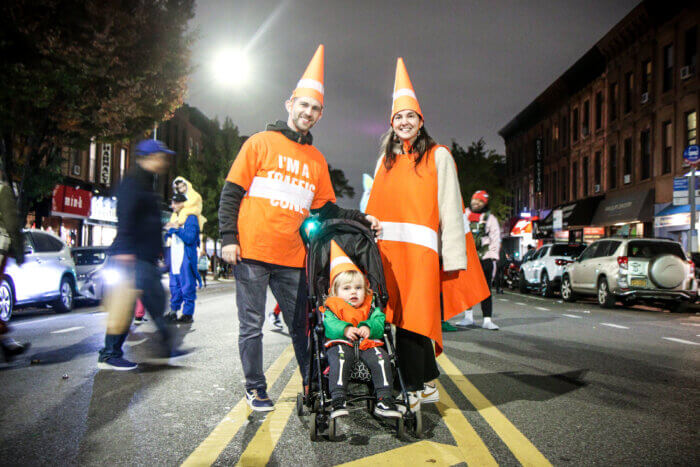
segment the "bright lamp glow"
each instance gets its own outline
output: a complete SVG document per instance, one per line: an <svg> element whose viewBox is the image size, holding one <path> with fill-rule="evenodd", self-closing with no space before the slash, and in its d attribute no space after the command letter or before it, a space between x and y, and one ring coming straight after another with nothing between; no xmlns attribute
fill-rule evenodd
<svg viewBox="0 0 700 467"><path fill-rule="evenodd" d="M233 87L243 85L248 81L250 73L250 63L247 57L243 51L235 49L227 48L220 51L215 55L212 67L215 79L222 85Z"/></svg>

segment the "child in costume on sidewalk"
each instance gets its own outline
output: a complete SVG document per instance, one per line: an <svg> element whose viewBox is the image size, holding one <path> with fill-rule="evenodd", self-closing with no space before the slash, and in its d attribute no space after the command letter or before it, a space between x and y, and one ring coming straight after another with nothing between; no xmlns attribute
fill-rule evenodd
<svg viewBox="0 0 700 467"><path fill-rule="evenodd" d="M379 307L373 306L373 295L366 278L335 241L331 240L331 266L329 295L324 304L323 311L327 353L329 365L329 385L332 401L331 418L348 415L346 400L348 380L355 362L355 343L359 342L358 358L365 363L370 370L377 400L374 413L378 416L393 418L402 417L394 402L392 394L393 381L391 364L383 343L385 316Z"/></svg>

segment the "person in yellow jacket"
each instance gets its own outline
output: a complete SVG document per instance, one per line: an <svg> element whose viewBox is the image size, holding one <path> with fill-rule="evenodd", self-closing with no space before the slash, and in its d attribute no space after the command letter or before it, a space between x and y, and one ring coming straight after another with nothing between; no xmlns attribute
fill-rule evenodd
<svg viewBox="0 0 700 467"><path fill-rule="evenodd" d="M411 410L418 410L420 403L435 402L439 399L436 387L430 383L440 375L435 358L442 350L441 309L441 272L465 270L467 266L467 256L462 203L455 163L448 149L436 143L428 134L424 126L424 118L403 61L400 57L397 64L389 131L383 137L373 184L365 212L378 218L381 223L383 232L378 242L388 288L387 320L397 326L396 345L400 361L411 363L401 367L411 403ZM444 307L444 319L447 320L464 309Z"/></svg>
<svg viewBox="0 0 700 467"><path fill-rule="evenodd" d="M183 209L178 213L174 212L171 216L170 223L182 226L186 223L187 217L194 214L198 217L200 232L207 220L202 214L203 202L201 195L194 189L191 183L183 177L179 176L174 179L172 184L174 193L180 193L186 196L187 200L184 205Z"/></svg>

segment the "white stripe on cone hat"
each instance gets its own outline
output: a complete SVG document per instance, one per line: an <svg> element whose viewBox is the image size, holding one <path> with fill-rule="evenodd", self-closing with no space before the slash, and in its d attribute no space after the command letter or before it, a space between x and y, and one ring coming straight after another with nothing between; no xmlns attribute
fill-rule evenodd
<svg viewBox="0 0 700 467"><path fill-rule="evenodd" d="M359 269L335 241L336 240L331 240L330 259L330 280L329 284L332 285L335 279L340 273L348 271L356 271L361 273L360 269Z"/></svg>
<svg viewBox="0 0 700 467"><path fill-rule="evenodd" d="M397 60L394 89L393 95L392 108L390 119L390 124L397 112L405 110L412 110L419 114L422 120L423 115L406 68L403 60L400 56Z"/></svg>
<svg viewBox="0 0 700 467"><path fill-rule="evenodd" d="M308 65L302 77L297 84L296 88L293 92L291 98L302 97L311 97L319 101L323 106L324 94L324 45L320 44Z"/></svg>

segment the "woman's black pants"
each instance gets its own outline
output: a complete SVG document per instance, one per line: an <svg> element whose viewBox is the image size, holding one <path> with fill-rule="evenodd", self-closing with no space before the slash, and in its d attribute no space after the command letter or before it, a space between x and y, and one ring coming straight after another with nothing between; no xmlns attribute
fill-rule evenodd
<svg viewBox="0 0 700 467"><path fill-rule="evenodd" d="M436 361L432 340L425 336L397 327L396 330L396 350L405 386L408 391L412 391L423 390L424 383L430 382L439 376L439 372Z"/></svg>

